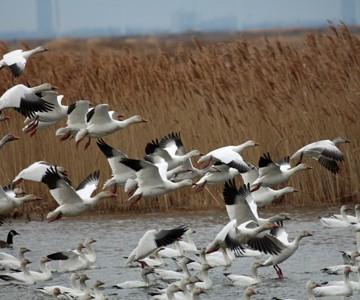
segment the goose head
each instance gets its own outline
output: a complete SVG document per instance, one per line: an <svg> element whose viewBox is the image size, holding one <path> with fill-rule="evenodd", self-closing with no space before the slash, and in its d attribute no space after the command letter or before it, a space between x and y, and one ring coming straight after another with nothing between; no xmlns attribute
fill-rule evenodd
<svg viewBox="0 0 360 300"><path fill-rule="evenodd" d="M103 289L105 284L105 283L99 280L97 280L94 285L94 288L97 289Z"/></svg>
<svg viewBox="0 0 360 300"><path fill-rule="evenodd" d="M301 238L313 236L314 235L310 232L306 230L303 230L305 231L301 232L300 236Z"/></svg>
<svg viewBox="0 0 360 300"><path fill-rule="evenodd" d="M21 235L19 233L14 230L10 230L8 234L8 236L12 236L13 237L17 235Z"/></svg>
<svg viewBox="0 0 360 300"><path fill-rule="evenodd" d="M337 138L333 139L333 143L336 145L344 143L350 143L350 141L345 138L341 137L335 137Z"/></svg>
<svg viewBox="0 0 360 300"><path fill-rule="evenodd" d="M42 257L40 260L40 264L46 264L46 263L51 261L51 259L49 259L49 258L45 256L46 257Z"/></svg>
<svg viewBox="0 0 360 300"><path fill-rule="evenodd" d="M92 244L97 242L98 241L92 238L89 239L91 240L88 240L86 244Z"/></svg>
<svg viewBox="0 0 360 300"><path fill-rule="evenodd" d="M22 268L25 268L27 265L33 263L31 261L25 258L26 259L22 260L21 265Z"/></svg>
<svg viewBox="0 0 360 300"><path fill-rule="evenodd" d="M21 247L19 250L20 253L23 254L28 253L26 252L31 252L31 250L25 247Z"/></svg>
<svg viewBox="0 0 360 300"><path fill-rule="evenodd" d="M147 123L148 121L148 120L144 118L139 115L135 115L127 119L130 123Z"/></svg>
<svg viewBox="0 0 360 300"><path fill-rule="evenodd" d="M80 282L82 283L86 283L85 282L90 279L86 274L81 274L79 280L80 278Z"/></svg>
<svg viewBox="0 0 360 300"><path fill-rule="evenodd" d="M257 294L255 290L256 289L250 288L252 287L248 287L244 292L244 296L246 297L250 297Z"/></svg>
<svg viewBox="0 0 360 300"><path fill-rule="evenodd" d="M0 143L1 141L1 144L5 144L13 141L21 139L19 137L12 134L7 134L1 139Z"/></svg>

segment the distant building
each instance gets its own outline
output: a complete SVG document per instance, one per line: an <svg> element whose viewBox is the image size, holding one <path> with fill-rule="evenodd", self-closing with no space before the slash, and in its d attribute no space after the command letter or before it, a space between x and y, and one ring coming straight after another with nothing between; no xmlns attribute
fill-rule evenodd
<svg viewBox="0 0 360 300"><path fill-rule="evenodd" d="M47 38L55 36L56 32L55 33L54 11L53 4L53 0L37 0L37 32L39 37L42 38Z"/></svg>

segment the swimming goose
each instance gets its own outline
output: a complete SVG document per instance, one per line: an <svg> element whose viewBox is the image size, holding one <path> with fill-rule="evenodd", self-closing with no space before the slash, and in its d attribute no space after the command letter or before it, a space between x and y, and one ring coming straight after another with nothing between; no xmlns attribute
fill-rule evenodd
<svg viewBox="0 0 360 300"><path fill-rule="evenodd" d="M67 126L57 129L56 136L60 136L60 140L63 141L75 136L79 131L86 128L86 115L89 110L90 105L90 101L86 100L79 100L74 103L68 106L67 113Z"/></svg>
<svg viewBox="0 0 360 300"><path fill-rule="evenodd" d="M351 285L353 292L354 293L359 294L360 290L360 264L357 268L358 272L357 271L358 280L356 281L350 281L350 285ZM332 286L335 285L344 286L345 284L345 282L343 281L331 281L327 284Z"/></svg>
<svg viewBox="0 0 360 300"><path fill-rule="evenodd" d="M232 286L247 287L253 285L255 285L261 282L261 280L258 275L258 271L257 271L260 264L259 262L254 262L251 267L251 270L252 276L243 275L239 275L228 273L224 273L224 276L230 281Z"/></svg>
<svg viewBox="0 0 360 300"><path fill-rule="evenodd" d="M44 183L48 186L50 193L59 206L54 210L48 213L47 218L50 222L56 221L64 216L70 217L77 216L84 212L94 208L100 199L111 197L116 197L117 195L108 191L104 191L100 192L93 197L91 197L99 182L99 171L96 171L83 180L75 190L71 185L68 179L60 175L56 167L50 167L46 171L42 181Z"/></svg>
<svg viewBox="0 0 360 300"><path fill-rule="evenodd" d="M35 283L36 282L30 273L28 268L27 265L31 263L29 260L25 259L21 262L21 272L7 273L0 274L0 279L10 284L21 285L31 285Z"/></svg>
<svg viewBox="0 0 360 300"><path fill-rule="evenodd" d="M345 212L352 210L351 207L347 206L341 206L340 210L340 214L334 214L333 217L337 218L337 219L346 221L352 223L356 223L360 222L360 205L356 203L355 208L355 216L351 215L349 215Z"/></svg>
<svg viewBox="0 0 360 300"><path fill-rule="evenodd" d="M34 117L37 112L47 112L53 110L53 105L42 99L42 92L51 91L55 89L50 83L45 83L38 86L32 87L28 87L24 85L20 84L14 86L6 91L0 98L0 111L1 111L7 108L13 108L20 113L26 117Z"/></svg>
<svg viewBox="0 0 360 300"><path fill-rule="evenodd" d="M343 161L344 159L343 153L341 151L337 146L344 143L350 143L350 141L342 137L338 137L332 140L323 140L312 143L305 146L300 149L294 153L291 157L291 159L299 158L298 164L300 164L304 156L305 157L310 157L318 161L320 164L331 172L335 174L339 172L339 167L337 163L339 161Z"/></svg>
<svg viewBox="0 0 360 300"><path fill-rule="evenodd" d="M356 258L360 256L360 252L359 251L347 252L343 251L339 251L342 255L343 260L344 264L349 265L355 265L356 263Z"/></svg>
<svg viewBox="0 0 360 300"><path fill-rule="evenodd" d="M20 207L24 202L37 200L41 200L42 198L32 194L24 195L23 194L21 189L21 192L19 188L15 188L15 184L9 184L9 185L2 187L0 187L0 216L4 216L8 215L16 208ZM24 196L19 196L20 194Z"/></svg>
<svg viewBox="0 0 360 300"><path fill-rule="evenodd" d="M18 140L19 140L19 137L16 136L12 134L7 134L3 136L0 140L0 149L6 144L13 141Z"/></svg>
<svg viewBox="0 0 360 300"><path fill-rule="evenodd" d="M322 272L331 275L339 275L343 274L345 269L348 268L352 271L351 272L357 273L358 271L358 267L354 265L343 264L341 265L337 265L326 267L320 270Z"/></svg>
<svg viewBox="0 0 360 300"><path fill-rule="evenodd" d="M121 289L143 288L146 288L151 286L155 283L152 283L148 277L148 275L154 273L154 269L150 267L144 266L145 267L141 269L141 276L143 280L144 281L136 281L138 280L131 281L127 281L114 285L114 287Z"/></svg>
<svg viewBox="0 0 360 300"><path fill-rule="evenodd" d="M86 258L89 262L91 265L95 264L96 260L96 254L94 250L92 248L92 243L93 245L96 241L95 239L91 238L85 243L85 254Z"/></svg>
<svg viewBox="0 0 360 300"><path fill-rule="evenodd" d="M21 171L19 173L13 180L14 185L15 184L19 184L24 180L34 181L37 182L41 182L47 170L52 167L55 167L55 165L49 163L44 161L37 161ZM68 173L66 169L60 166L56 166L58 172L61 176L66 177L68 176Z"/></svg>
<svg viewBox="0 0 360 300"><path fill-rule="evenodd" d="M75 290L76 290L80 292L79 284L78 286L77 282L80 278L80 276L76 273L72 273L70 276L70 283L71 287L67 287L58 285L52 286L48 286L40 288L37 288L36 290L44 294L51 295L53 294L55 289L59 289L61 293L71 293Z"/></svg>
<svg viewBox="0 0 360 300"><path fill-rule="evenodd" d="M299 246L300 242L303 238L313 236L309 231L304 231L300 234L290 243L288 239L288 234L285 230L283 226L280 227L272 229L271 234L275 236L282 244L284 247L281 253L274 255L270 256L266 261L258 265L259 268L269 266L273 266L277 274L279 279L284 279L283 273L279 265L290 257L295 253Z"/></svg>
<svg viewBox="0 0 360 300"><path fill-rule="evenodd" d="M25 51L21 49L11 51L3 55L2 59L0 61L0 69L4 67L5 67L9 68L13 75L13 76L17 77L21 75L23 72L25 68L27 61L32 55L43 52L48 51L48 49L42 46L39 46L35 48L30 50L25 50Z"/></svg>
<svg viewBox="0 0 360 300"><path fill-rule="evenodd" d="M12 248L13 246L13 238L17 235L19 235L19 233L14 230L11 230L8 232L7 239L6 241L2 240L0 240L0 248Z"/></svg>
<svg viewBox="0 0 360 300"><path fill-rule="evenodd" d="M187 257L184 257L179 261L177 263L181 270L174 271L172 270L163 269L155 268L154 271L155 276L163 281L167 282L171 282L177 280L181 280L185 278L189 278L192 276L191 275L187 266L189 263L194 262L193 260Z"/></svg>
<svg viewBox="0 0 360 300"><path fill-rule="evenodd" d="M139 261L152 253L157 249L163 246L166 246L181 238L188 228L184 226L180 226L169 230L156 230L154 229L146 231L142 238L140 239L136 248L134 259L135 261Z"/></svg>
<svg viewBox="0 0 360 300"><path fill-rule="evenodd" d="M40 272L34 271L29 271L30 274L34 280L35 281L38 283L39 282L47 281L47 280L51 279L52 275L51 273L52 273L47 263L51 261L48 257L42 257L40 260L39 266Z"/></svg>
<svg viewBox="0 0 360 300"><path fill-rule="evenodd" d="M340 209L341 218L333 215L329 217L321 217L320 220L321 224L325 227L330 228L346 228L351 226L351 222L349 218L349 215L345 214L349 211L352 211L352 208L346 205L342 205Z"/></svg>
<svg viewBox="0 0 360 300"><path fill-rule="evenodd" d="M347 297L352 296L353 292L349 277L349 275L352 271L350 267L345 267L344 272L344 285L328 285L317 287L313 289L314 295L317 297L340 296Z"/></svg>
<svg viewBox="0 0 360 300"><path fill-rule="evenodd" d="M127 127L132 124L144 122L148 121L137 115L131 117L127 119L121 121L115 120L110 116L108 111L109 105L107 104L99 104L92 110L87 113L86 120L86 128L81 130L76 134L75 139L77 146L86 136L92 138L101 138L110 134L118 130L123 129ZM89 146L89 142L85 145L85 149Z"/></svg>
<svg viewBox="0 0 360 300"><path fill-rule="evenodd" d="M93 292L91 294L94 300L106 300L106 299L102 291L104 288L105 283L99 280L97 280L94 285L93 290Z"/></svg>
<svg viewBox="0 0 360 300"><path fill-rule="evenodd" d="M260 157L259 162L259 177L253 182L251 186L253 191L257 190L259 187L264 186L269 187L280 184L285 183L289 180L289 178L298 172L304 170L313 169L305 164L300 164L292 168L289 163L289 157L285 157L282 161L277 162L279 163L274 163L271 158L269 152Z"/></svg>
<svg viewBox="0 0 360 300"><path fill-rule="evenodd" d="M127 158L127 155L123 153L119 150L114 148L109 145L102 139L98 139L97 145L102 152L106 157L111 169L112 173L112 177L104 183L103 189L112 188L112 192L116 192L117 186L124 186L127 180L136 178L136 172L131 168L123 164L122 163L122 159Z"/></svg>
<svg viewBox="0 0 360 300"><path fill-rule="evenodd" d="M21 267L21 262L25 259L24 254L31 251L31 250L28 249L24 247L21 247L19 250L18 257L16 257L10 254L3 252L0 253L0 268L6 269L8 270L10 269L15 270L19 270Z"/></svg>
<svg viewBox="0 0 360 300"><path fill-rule="evenodd" d="M177 283L173 283L169 285L163 290L155 293L151 293L149 294L153 296L149 299L156 300L178 300L178 297L174 296L179 292L182 292L183 290Z"/></svg>
<svg viewBox="0 0 360 300"><path fill-rule="evenodd" d="M192 150L186 153L186 151L181 138L180 133L175 133L173 132L163 137L159 141L158 139L154 140L146 145L145 151L146 155L151 156L158 156L162 158L167 162L168 166L168 170L171 170L175 168L184 164L189 163L189 160L193 157L200 155L200 151L196 150Z"/></svg>
<svg viewBox="0 0 360 300"><path fill-rule="evenodd" d="M248 163L243 160L240 153L247 148L252 147L258 146L258 144L252 140L248 140L242 144L235 146L227 146L215 149L204 155L197 162L202 164L201 168L204 168L215 163L215 162L219 161L232 167L237 169L241 173L247 172L249 169Z"/></svg>
<svg viewBox="0 0 360 300"><path fill-rule="evenodd" d="M188 179L178 182L173 182L167 179L167 168L168 166L165 160L159 157L151 157L153 163L144 160L126 159L121 160L123 164L136 171L136 178L137 186L135 190L129 198L128 201L130 201L130 205L134 204L142 198L152 197L156 197L183 187L190 186L192 185L192 181Z"/></svg>
<svg viewBox="0 0 360 300"><path fill-rule="evenodd" d="M254 289L249 287L250 288L245 289L243 295L244 300L249 300L253 297L252 296L257 294L255 290Z"/></svg>
<svg viewBox="0 0 360 300"><path fill-rule="evenodd" d="M62 292L60 288L55 287L52 291L52 293L48 295L52 295L54 299L61 300L69 300L73 299L72 297L68 295L64 292Z"/></svg>
<svg viewBox="0 0 360 300"><path fill-rule="evenodd" d="M275 200L289 193L298 192L295 188L291 187L286 187L276 190L269 187L261 186L258 189L252 192L252 196L257 206L260 207L271 204ZM259 177L259 172L258 168L249 163L251 168L248 172L240 174L244 182L244 184L248 184L252 185L255 180Z"/></svg>
<svg viewBox="0 0 360 300"><path fill-rule="evenodd" d="M24 122L26 126L22 130L26 133L32 136L36 133L39 128L46 128L55 124L63 119L67 117L68 106L62 104L61 102L64 96L59 94L55 91L48 91L42 93L42 99L49 103L53 105L53 110L46 112L39 112L35 113L35 116L30 118L26 118Z"/></svg>

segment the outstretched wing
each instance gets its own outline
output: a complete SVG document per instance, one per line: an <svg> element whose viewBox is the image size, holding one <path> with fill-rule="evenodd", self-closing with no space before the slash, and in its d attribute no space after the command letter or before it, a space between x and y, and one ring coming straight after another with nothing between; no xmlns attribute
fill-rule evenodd
<svg viewBox="0 0 360 300"><path fill-rule="evenodd" d="M99 183L100 171L98 170L96 171L95 171L86 177L79 185L76 189L76 193L83 199L87 199L91 197L92 194L96 189Z"/></svg>

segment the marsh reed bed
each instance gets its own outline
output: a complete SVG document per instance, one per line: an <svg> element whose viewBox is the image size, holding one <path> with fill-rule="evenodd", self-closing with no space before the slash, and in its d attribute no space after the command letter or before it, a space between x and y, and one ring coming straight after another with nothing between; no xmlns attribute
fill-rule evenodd
<svg viewBox="0 0 360 300"><path fill-rule="evenodd" d="M314 169L294 177L288 184L302 191L281 201L279 205L296 206L332 205L347 201L354 201L359 197L360 171L360 40L345 27L332 27L325 33L307 34L295 43L280 38L236 39L222 43L203 43L194 37L192 44L177 42L169 47L163 44L147 48L140 45L125 43L112 47L111 43L89 42L65 41L53 41L48 44L51 51L31 59L24 75L15 81L6 70L1 70L0 85L1 94L15 83L29 83L33 85L49 82L57 86L66 104L81 99L90 99L94 105L100 102L109 103L113 109L128 115L139 114L149 119L150 123L134 126L105 138L107 142L135 158L143 157L145 144L154 138L162 136L172 131L180 131L186 146L205 152L223 145L240 143L252 138L262 146L244 153L244 157L255 164L261 153L269 151L276 160L290 154L303 145L316 140L335 137L341 135L351 140L352 144L342 147L346 160L341 165L341 173L335 176L312 161L307 161ZM0 174L1 184L6 184L23 168L37 160L44 160L67 167L74 185L95 169L101 169L101 184L108 178L110 171L105 158L98 149L94 140L86 152L76 148L73 141L62 143L55 137L55 128L41 130L32 139L21 132L23 121L15 112L11 112L12 119L1 124L1 135L10 132L21 135L21 140L6 147L1 151L1 165ZM157 199L141 201L131 209L162 211L173 209L208 209L222 207L222 185L197 194L189 189L176 192ZM44 201L28 204L24 208L25 213L45 212L56 205L43 185L26 182L25 189L44 196ZM126 195L119 191L118 201L107 200L98 205L97 213L121 212L130 209L125 205ZM8 51L6 44L1 44L0 53Z"/></svg>

